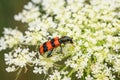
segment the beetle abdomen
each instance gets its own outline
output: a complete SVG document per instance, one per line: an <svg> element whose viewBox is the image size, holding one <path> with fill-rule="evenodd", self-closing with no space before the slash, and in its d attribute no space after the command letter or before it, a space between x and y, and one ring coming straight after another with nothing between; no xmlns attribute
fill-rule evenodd
<svg viewBox="0 0 120 80"><path fill-rule="evenodd" d="M46 42L42 45L39 47L39 51L42 56L44 52L51 50L56 47L60 46L59 37L56 37L51 40Z"/></svg>

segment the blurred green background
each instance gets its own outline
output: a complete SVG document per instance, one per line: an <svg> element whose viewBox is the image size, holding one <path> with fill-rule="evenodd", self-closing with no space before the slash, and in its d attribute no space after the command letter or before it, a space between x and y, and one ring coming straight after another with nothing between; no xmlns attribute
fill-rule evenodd
<svg viewBox="0 0 120 80"><path fill-rule="evenodd" d="M21 22L18 22L14 20L14 15L22 11L24 5L27 4L28 1L31 1L29 0L0 0L0 37L3 31L4 26L5 27L9 27L14 28L17 26L21 29L20 27L21 27L25 24L21 24Z"/></svg>
<svg viewBox="0 0 120 80"><path fill-rule="evenodd" d="M3 33L3 29L4 27L9 28L9 27L12 28L16 28L16 26L17 26L19 30L23 31L24 30L23 28L24 24L20 22L15 21L14 19L14 15L22 11L23 10L23 6L26 4L27 4L28 1L31 1L29 0L0 0L0 37L3 36L2 31ZM0 52L0 80L14 80L16 76L17 73L16 72L10 73L6 72L5 69L7 66L5 65L4 58L4 53L8 52L6 51L8 50L3 50L5 51ZM22 73L18 79L19 80L38 80L38 79L40 80L40 75L32 74L32 70L30 68L26 74L23 73L25 72L22 72L23 74Z"/></svg>

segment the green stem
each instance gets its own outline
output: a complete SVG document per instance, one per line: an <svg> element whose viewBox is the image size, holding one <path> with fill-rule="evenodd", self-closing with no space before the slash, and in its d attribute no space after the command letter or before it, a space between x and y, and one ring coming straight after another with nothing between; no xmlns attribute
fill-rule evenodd
<svg viewBox="0 0 120 80"><path fill-rule="evenodd" d="M63 70L67 69L68 66L63 67L60 71L65 71Z"/></svg>
<svg viewBox="0 0 120 80"><path fill-rule="evenodd" d="M66 56L61 59L64 59L72 55L73 54L67 54Z"/></svg>
<svg viewBox="0 0 120 80"><path fill-rule="evenodd" d="M38 51L38 48L40 44L38 41L36 48L36 51Z"/></svg>
<svg viewBox="0 0 120 80"><path fill-rule="evenodd" d="M22 73L22 68L18 71L17 75L18 76L14 79L17 80L20 75L21 71Z"/></svg>
<svg viewBox="0 0 120 80"><path fill-rule="evenodd" d="M75 71L73 68L68 75L69 78Z"/></svg>
<svg viewBox="0 0 120 80"><path fill-rule="evenodd" d="M27 68L26 66L24 67L25 69L24 73L26 73L28 69Z"/></svg>

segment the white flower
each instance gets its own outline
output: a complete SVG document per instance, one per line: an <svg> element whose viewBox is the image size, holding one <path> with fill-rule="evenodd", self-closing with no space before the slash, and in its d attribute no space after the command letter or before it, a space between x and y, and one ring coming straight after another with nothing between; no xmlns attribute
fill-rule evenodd
<svg viewBox="0 0 120 80"><path fill-rule="evenodd" d="M60 80L71 80L71 78L65 76L63 79Z"/></svg>
<svg viewBox="0 0 120 80"><path fill-rule="evenodd" d="M7 48L11 48L16 45L22 42L23 35L22 32L19 31L15 29L8 28L4 28L4 33L3 31L4 37L3 36L0 40L0 50L6 49Z"/></svg>
<svg viewBox="0 0 120 80"><path fill-rule="evenodd" d="M53 74L48 76L50 77L46 80L71 80L71 78L66 76L66 74L62 74L63 72L62 73L57 70L54 70ZM63 77L62 78L62 76L63 76Z"/></svg>
<svg viewBox="0 0 120 80"><path fill-rule="evenodd" d="M28 65L33 62L31 61L33 60L35 56L35 52L31 52L34 53L34 56L30 54L32 53L28 51L30 50L26 49L17 48L17 50L16 48L14 53L10 52L9 54L5 54L5 57L6 65L8 65L8 70L10 65L11 67L13 65L17 67L22 67L20 68L25 67L26 67L27 63Z"/></svg>
<svg viewBox="0 0 120 80"><path fill-rule="evenodd" d="M64 0L56 0L58 1L54 0L43 0L42 5L44 6L43 9L44 7L44 11L45 9L48 14L53 12L55 14L61 13L61 10L64 9L64 2L65 4Z"/></svg>
<svg viewBox="0 0 120 80"><path fill-rule="evenodd" d="M95 64L91 67L93 76L95 78L105 80L109 80L110 78L110 80L114 79L114 76L112 75L111 68L108 68L106 64L100 64L99 62Z"/></svg>
<svg viewBox="0 0 120 80"><path fill-rule="evenodd" d="M6 49L7 47L7 45L4 38L2 37L1 36L0 43L0 51Z"/></svg>
<svg viewBox="0 0 120 80"><path fill-rule="evenodd" d="M41 23L40 19L36 19L36 20L30 23L29 24L29 28L27 28L31 31L40 31L41 29Z"/></svg>
<svg viewBox="0 0 120 80"><path fill-rule="evenodd" d="M76 75L75 75L78 79L82 77L83 75L83 70L78 70Z"/></svg>
<svg viewBox="0 0 120 80"><path fill-rule="evenodd" d="M60 71L59 73L56 69L54 73L52 74L54 75L49 75L50 78L47 80L61 80L62 76L61 78Z"/></svg>
<svg viewBox="0 0 120 80"><path fill-rule="evenodd" d="M10 54L4 54L6 63L8 65L12 65L13 63L13 58L12 53L8 53Z"/></svg>
<svg viewBox="0 0 120 80"><path fill-rule="evenodd" d="M120 58L119 52L120 48L120 31L119 22L120 24L119 14L120 0L85 0L33 0L26 5L25 4L23 11L14 16L15 20L20 21L27 24L28 25L26 30L24 31L24 35L19 31L15 29L5 29L3 33L4 36L0 38L0 51L7 48L14 49L7 54L5 54L5 62L8 67L5 69L9 72L12 72L19 68L27 67L27 65L32 66L34 67L33 72L33 73L37 74L38 73L43 75L47 75L49 76L45 79L48 80L70 80L74 77L80 79L78 78L83 78L87 80L94 80L92 79L101 80L113 80L117 78L117 77L118 76L114 74L119 74L120 70L120 64L119 66ZM41 45L48 40L49 37L53 38L57 36L59 37L64 36L68 36L73 38L74 47L70 43L61 44L62 48L63 54L59 54L59 47L54 49L53 53L52 51L52 56L48 58L45 56L49 53L47 52L46 52L41 56L38 51L39 46ZM48 74L49 71L52 71L51 74Z"/></svg>
<svg viewBox="0 0 120 80"><path fill-rule="evenodd" d="M59 61L61 61L61 58L63 57L58 57L61 55L54 55L56 56L53 55L52 57L48 58L45 57L40 55L38 60L36 57L36 60L35 58L33 62L32 60L33 65L34 63L35 65L33 72L36 73L42 74L41 73L43 72L45 75L47 73L49 69L55 67L53 68L58 68L58 65L54 63L56 62ZM53 52L53 54L54 54L54 53ZM37 68L38 68L38 69L37 70Z"/></svg>
<svg viewBox="0 0 120 80"><path fill-rule="evenodd" d="M119 61L120 63L120 57L115 60L113 68L117 71L115 72L120 72L120 66Z"/></svg>
<svg viewBox="0 0 120 80"><path fill-rule="evenodd" d="M23 17L21 13L16 14L18 15L14 15L14 19L17 21L20 21Z"/></svg>
<svg viewBox="0 0 120 80"><path fill-rule="evenodd" d="M92 78L89 74L88 76L84 78L87 80L94 80L93 77Z"/></svg>
<svg viewBox="0 0 120 80"><path fill-rule="evenodd" d="M36 73L42 74L42 68L40 66L39 68L35 67L34 68L33 72Z"/></svg>
<svg viewBox="0 0 120 80"><path fill-rule="evenodd" d="M13 67L7 67L6 70L8 72L12 72L16 70L15 66L11 66Z"/></svg>
<svg viewBox="0 0 120 80"><path fill-rule="evenodd" d="M23 39L24 40L24 44L35 45L38 43L36 42L41 42L42 40L41 39L45 40L44 36L42 39L42 34L39 32L34 32L26 31L25 34L26 34ZM46 34L46 33L45 32L45 34ZM40 44L39 43L39 45L40 45Z"/></svg>
<svg viewBox="0 0 120 80"><path fill-rule="evenodd" d="M33 0L31 1L37 4L38 4L43 0Z"/></svg>
<svg viewBox="0 0 120 80"><path fill-rule="evenodd" d="M39 8L34 5L36 4L34 4L30 2L29 1L28 5L25 5L24 7L25 9L21 12L23 13L19 13L19 14L14 16L14 19L18 21L22 21L24 23L28 23L34 20L40 16Z"/></svg>
<svg viewBox="0 0 120 80"><path fill-rule="evenodd" d="M29 2L28 4L24 6L24 9L28 10L32 9L34 9L32 8L36 6L31 3L33 2Z"/></svg>

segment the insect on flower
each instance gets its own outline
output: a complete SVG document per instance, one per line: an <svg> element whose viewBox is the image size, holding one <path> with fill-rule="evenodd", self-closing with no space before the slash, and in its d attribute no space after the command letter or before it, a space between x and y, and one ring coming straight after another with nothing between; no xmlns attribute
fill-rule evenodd
<svg viewBox="0 0 120 80"><path fill-rule="evenodd" d="M62 48L61 44L63 43L64 44L67 42L71 42L69 43L73 44L72 38L71 38L67 36L64 36L60 38L58 37L56 37L46 42L41 45L40 44L39 51L39 52L42 56L45 52L49 51L51 52L48 52L47 58L48 57L50 57L52 53L53 49L59 46L60 46L60 51L62 54Z"/></svg>

